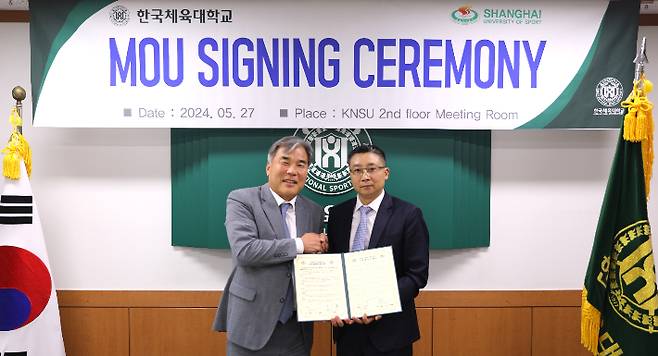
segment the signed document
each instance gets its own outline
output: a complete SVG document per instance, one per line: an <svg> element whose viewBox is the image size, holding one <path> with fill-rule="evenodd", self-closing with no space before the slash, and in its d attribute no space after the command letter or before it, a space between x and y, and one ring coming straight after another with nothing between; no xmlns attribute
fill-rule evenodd
<svg viewBox="0 0 658 356"><path fill-rule="evenodd" d="M337 316L343 319L354 317L360 317L366 314L370 316L397 312L401 311L401 307L391 246L354 252L339 254L306 254L297 256L294 261L297 310L298 321L329 320Z"/></svg>

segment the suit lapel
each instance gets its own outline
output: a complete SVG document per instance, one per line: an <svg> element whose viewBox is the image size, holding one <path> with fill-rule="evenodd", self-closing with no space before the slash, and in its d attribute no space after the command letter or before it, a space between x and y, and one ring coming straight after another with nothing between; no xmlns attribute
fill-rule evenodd
<svg viewBox="0 0 658 356"><path fill-rule="evenodd" d="M285 237L285 231L283 226L283 222L281 212L271 192L268 184L264 184L264 185L260 187L260 195L262 207L265 214L276 235L276 238L281 239Z"/></svg>
<svg viewBox="0 0 658 356"><path fill-rule="evenodd" d="M369 243L368 248L373 248L377 247L382 234L386 227L389 221L392 214L393 208L393 202L391 197L386 192L376 216L375 221Z"/></svg>
<svg viewBox="0 0 658 356"><path fill-rule="evenodd" d="M350 244L349 246L350 238L352 221L356 202L356 197L348 203L342 211L337 211L338 215L337 221L339 224L338 229L339 227L338 235L343 238L338 239L339 246L337 250L340 251L350 252ZM328 237L331 239L331 236Z"/></svg>
<svg viewBox="0 0 658 356"><path fill-rule="evenodd" d="M306 205L306 201L298 194L295 205L296 205L294 209L296 220L297 237L299 237L305 233L311 231L311 227L309 226L310 222L310 212Z"/></svg>

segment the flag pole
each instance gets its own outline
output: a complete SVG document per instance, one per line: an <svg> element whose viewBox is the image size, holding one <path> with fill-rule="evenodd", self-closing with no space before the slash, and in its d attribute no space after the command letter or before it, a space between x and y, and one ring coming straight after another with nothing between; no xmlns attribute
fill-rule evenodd
<svg viewBox="0 0 658 356"><path fill-rule="evenodd" d="M26 97L26 93L25 89L20 86L17 86L12 89L12 96L16 101L16 108L19 116L22 118L22 102ZM17 129L20 134L22 134L22 124L19 126L17 126Z"/></svg>
<svg viewBox="0 0 658 356"><path fill-rule="evenodd" d="M628 98L622 103L622 107L627 108L627 112L624 118L623 135L624 139L631 142L641 142L642 146L642 155L644 170L646 195L648 200L650 189L650 184L654 154L653 149L653 123L652 112L653 104L648 100L647 93L651 91L653 86L652 83L645 78L645 64L649 62L646 53L646 37L643 37L640 47L634 60L635 66L635 73L633 89Z"/></svg>
<svg viewBox="0 0 658 356"><path fill-rule="evenodd" d="M639 82L641 78L644 73L644 67L646 63L650 63L646 55L646 38L647 37L643 36L640 49L639 49L637 54L633 62L636 64L635 71L634 82L638 84L638 89L643 90L644 88L644 82Z"/></svg>

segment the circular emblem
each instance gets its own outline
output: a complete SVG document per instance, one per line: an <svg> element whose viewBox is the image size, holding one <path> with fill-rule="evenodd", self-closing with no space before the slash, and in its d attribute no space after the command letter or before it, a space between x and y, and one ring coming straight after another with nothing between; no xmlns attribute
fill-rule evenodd
<svg viewBox="0 0 658 356"><path fill-rule="evenodd" d="M0 246L0 295L0 316L0 331L11 331L27 325L37 318L45 308L50 298L52 288L51 277L47 267L36 255L24 249L13 246Z"/></svg>
<svg viewBox="0 0 658 356"><path fill-rule="evenodd" d="M346 193L353 189L347 164L347 156L354 148L364 144L372 144L371 138L365 129L297 129L293 135L303 138L313 147L314 157L313 162L309 167L307 179L305 185L310 190L323 195L338 195Z"/></svg>
<svg viewBox="0 0 658 356"><path fill-rule="evenodd" d="M656 313L658 306L658 295L655 288L654 271L654 263L650 235L650 227L647 221L639 221L619 232L615 238L609 266L609 284L610 292L608 298L613 310L627 323L634 327L652 333L658 331L658 317Z"/></svg>
<svg viewBox="0 0 658 356"><path fill-rule="evenodd" d="M110 19L112 23L118 26L126 25L128 23L129 19L129 11L126 7L121 5L117 5L117 6L112 7L110 11Z"/></svg>
<svg viewBox="0 0 658 356"><path fill-rule="evenodd" d="M459 24L466 25L476 22L478 17L478 13L469 6L462 6L456 10L451 13L452 20Z"/></svg>
<svg viewBox="0 0 658 356"><path fill-rule="evenodd" d="M613 77L607 77L598 82L595 91L595 95L600 104L605 106L610 107L618 105L621 101L623 97L623 87L621 82Z"/></svg>

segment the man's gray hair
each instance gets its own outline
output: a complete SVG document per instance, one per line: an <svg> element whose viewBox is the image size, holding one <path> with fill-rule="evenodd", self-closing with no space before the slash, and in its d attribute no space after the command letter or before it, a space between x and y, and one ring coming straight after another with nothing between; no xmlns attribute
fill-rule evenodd
<svg viewBox="0 0 658 356"><path fill-rule="evenodd" d="M310 165L312 160L313 154L311 146L308 142L301 138L296 136L287 136L278 140L272 144L268 152L267 163L271 163L278 150L281 149L285 152L290 152L298 147L302 147L306 151L308 159L308 164Z"/></svg>

